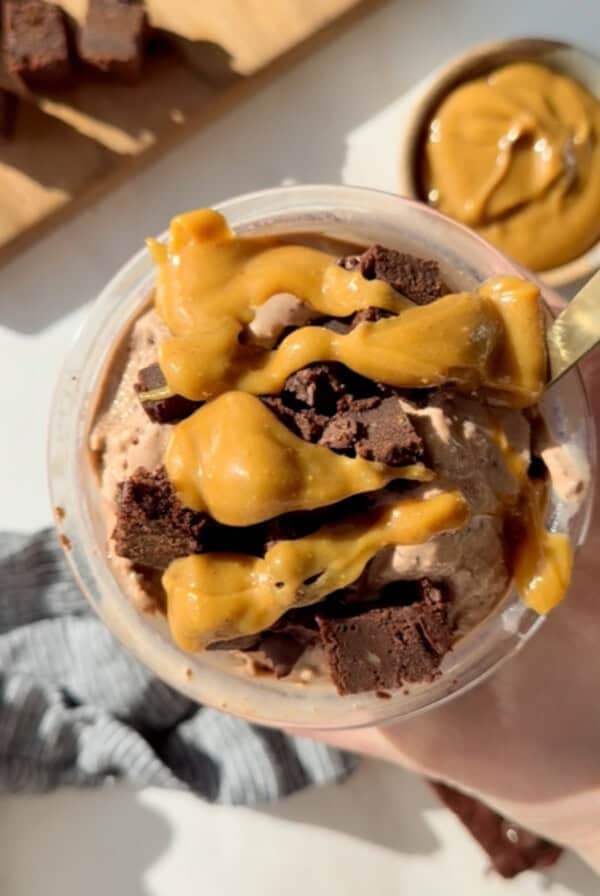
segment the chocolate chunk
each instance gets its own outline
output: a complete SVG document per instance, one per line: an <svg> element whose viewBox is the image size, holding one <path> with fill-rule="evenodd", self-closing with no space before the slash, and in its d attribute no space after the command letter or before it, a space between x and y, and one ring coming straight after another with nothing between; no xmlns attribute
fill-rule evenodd
<svg viewBox="0 0 600 896"><path fill-rule="evenodd" d="M16 94L0 88L0 139L5 140L9 140L14 134L17 117L19 100Z"/></svg>
<svg viewBox="0 0 600 896"><path fill-rule="evenodd" d="M447 808L454 812L463 824L488 855L495 870L504 878L512 878L527 870L548 867L556 863L562 853L562 848L511 822L478 800L442 783L430 781L430 785Z"/></svg>
<svg viewBox="0 0 600 896"><path fill-rule="evenodd" d="M5 64L9 74L21 80L34 89L57 88L68 83L72 74L69 45L69 38L64 14L60 7L40 0L5 0L3 7L3 44Z"/></svg>
<svg viewBox="0 0 600 896"><path fill-rule="evenodd" d="M334 412L337 401L347 390L342 365L334 363L314 363L289 376L285 383L283 391L284 400L290 401L312 408L321 413L326 414Z"/></svg>
<svg viewBox="0 0 600 896"><path fill-rule="evenodd" d="M319 443L335 451L393 465L407 465L423 459L423 443L398 402L393 389L362 377L340 364L334 363L320 363L307 366L289 377L280 396L266 396L262 399L266 406L295 434L312 443Z"/></svg>
<svg viewBox="0 0 600 896"><path fill-rule="evenodd" d="M336 451L391 465L410 465L423 459L423 443L395 397L379 399L357 400L350 403L347 410L333 416L321 435L320 443Z"/></svg>
<svg viewBox="0 0 600 896"><path fill-rule="evenodd" d="M321 437L320 443L332 450L350 454L354 454L355 445L359 436L359 425L356 417L341 413L334 416L327 425Z"/></svg>
<svg viewBox="0 0 600 896"><path fill-rule="evenodd" d="M328 421L327 416L320 414L312 408L302 408L290 407L281 396L263 396L262 401L278 418L286 426L295 434L307 441L314 443L318 442Z"/></svg>
<svg viewBox="0 0 600 896"><path fill-rule="evenodd" d="M419 305L427 304L445 295L448 291L441 277L439 266L434 260L429 260L375 244L360 255L345 256L338 260L338 264L348 270L359 270L366 280L378 279L387 283L400 293Z"/></svg>
<svg viewBox="0 0 600 896"><path fill-rule="evenodd" d="M122 81L131 82L136 81L141 75L144 45L147 31L147 18L142 4L133 0L89 0L88 10L84 24L79 35L78 50L80 57L89 67L102 74Z"/></svg>
<svg viewBox="0 0 600 896"><path fill-rule="evenodd" d="M419 582L397 582L385 589L381 596L381 604L373 605L353 604L339 614L325 610L317 615L321 638L331 676L340 695L399 688L404 684L431 681L436 675L443 657L452 645L452 630L448 616L448 596L424 578Z"/></svg>
<svg viewBox="0 0 600 896"><path fill-rule="evenodd" d="M157 398L150 395L146 396L145 393L151 393L166 386L166 381L157 362L138 371L138 381L134 386L145 412L152 421L160 424L175 422L188 416L201 406L202 402L193 401L177 394L172 395L166 398Z"/></svg>
<svg viewBox="0 0 600 896"><path fill-rule="evenodd" d="M141 467L135 474L117 486L117 520L113 535L116 553L138 564L157 569L164 569L176 558L198 553L203 550L207 518L205 514L197 512L183 506L176 496L165 470L161 468L151 473Z"/></svg>
<svg viewBox="0 0 600 896"><path fill-rule="evenodd" d="M345 404L350 400L392 393L390 387L359 375L341 363L333 362L318 362L301 369L287 378L281 396L282 402L289 408L295 410L309 407L319 414L330 416L338 410L340 400Z"/></svg>

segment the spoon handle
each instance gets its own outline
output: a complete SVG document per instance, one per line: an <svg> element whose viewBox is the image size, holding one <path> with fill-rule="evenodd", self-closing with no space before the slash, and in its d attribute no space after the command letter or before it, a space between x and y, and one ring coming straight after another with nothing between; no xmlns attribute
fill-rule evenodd
<svg viewBox="0 0 600 896"><path fill-rule="evenodd" d="M550 372L549 386L555 382L600 342L600 272L597 272L575 296L546 333Z"/></svg>

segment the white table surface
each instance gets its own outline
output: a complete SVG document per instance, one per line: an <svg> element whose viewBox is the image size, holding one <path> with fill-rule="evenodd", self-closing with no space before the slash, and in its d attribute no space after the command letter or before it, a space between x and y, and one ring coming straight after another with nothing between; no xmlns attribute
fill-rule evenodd
<svg viewBox="0 0 600 896"><path fill-rule="evenodd" d="M596 51L600 42L600 4L595 0L503 0L499 4L477 0L398 0L382 6L227 115L171 151L128 182L24 252L0 272L0 400L3 437L0 441L0 527L29 531L50 522L44 461L47 415L53 386L63 355L89 301L147 235L163 230L172 214L235 194L289 181L334 182L353 178L348 149L373 119L439 63L475 41L507 35L538 34L570 39ZM186 896L193 893L238 894L241 886L247 896L325 894L417 896L442 892L479 896L507 893L593 896L600 891L600 881L574 857L567 856L546 882L531 872L509 885L485 873L486 861L452 816L436 804L423 784L397 769L367 761L346 785L304 792L274 806L255 810L212 807L185 793L150 789L135 793L122 786L96 792L61 792L48 796L0 798L0 896L107 896Z"/></svg>

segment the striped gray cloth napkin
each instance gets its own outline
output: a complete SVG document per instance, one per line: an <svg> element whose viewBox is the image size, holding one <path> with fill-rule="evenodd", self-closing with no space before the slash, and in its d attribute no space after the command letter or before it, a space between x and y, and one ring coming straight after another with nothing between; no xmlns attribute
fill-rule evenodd
<svg viewBox="0 0 600 896"><path fill-rule="evenodd" d="M135 784L188 788L212 801L239 805L278 798L307 786L340 781L355 767L356 758L308 740L291 738L279 732L252 725L197 704L163 684L123 650L89 608L70 575L52 529L28 537L9 533L0 534L0 791L41 791L63 786L90 786L120 778Z"/></svg>

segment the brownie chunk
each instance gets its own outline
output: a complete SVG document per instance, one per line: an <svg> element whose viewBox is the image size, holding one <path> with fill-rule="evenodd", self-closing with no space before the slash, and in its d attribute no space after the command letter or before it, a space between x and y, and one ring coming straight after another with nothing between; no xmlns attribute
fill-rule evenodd
<svg viewBox="0 0 600 896"><path fill-rule="evenodd" d="M167 385L159 365L156 363L142 369L138 373L138 380L134 387L137 393L143 408L150 419L159 424L175 422L188 416L201 406L202 402L193 401L177 394L164 398L154 398L145 394L162 388Z"/></svg>
<svg viewBox="0 0 600 896"><path fill-rule="evenodd" d="M5 0L3 7L3 45L5 62L8 72L34 89L57 88L63 86L69 82L72 73L69 46L69 39L64 13L59 7L41 0Z"/></svg>
<svg viewBox="0 0 600 896"><path fill-rule="evenodd" d="M303 405L322 414L329 414L335 411L338 399L348 392L349 383L353 378L353 373L339 364L333 363L314 363L290 375L285 382L283 390L284 401L292 405Z"/></svg>
<svg viewBox="0 0 600 896"><path fill-rule="evenodd" d="M132 82L139 79L142 69L144 45L147 31L147 19L143 5L133 0L89 0L88 11L78 39L78 50L80 58L90 67L101 74L126 82Z"/></svg>
<svg viewBox="0 0 600 896"><path fill-rule="evenodd" d="M399 404L394 389L367 379L336 363L317 363L302 369L289 377L280 396L266 396L262 399L266 406L294 433L307 441L320 444L334 451L392 465L408 465L422 460L424 451L422 441Z"/></svg>
<svg viewBox="0 0 600 896"><path fill-rule="evenodd" d="M452 629L448 616L448 596L428 580L424 579L418 582L396 582L384 589L377 604L353 604L343 613L317 612L317 620L330 674L339 694L344 695L362 692L397 689L406 683L426 682L434 679L442 659L452 644Z"/></svg>
<svg viewBox="0 0 600 896"><path fill-rule="evenodd" d="M352 255L339 258L338 263L347 270L359 270L366 280L378 279L387 283L400 293L419 305L427 304L445 295L448 291L441 277L439 266L434 260L424 259L375 244L360 255Z"/></svg>
<svg viewBox="0 0 600 896"><path fill-rule="evenodd" d="M296 435L308 442L317 443L321 437L329 419L326 415L318 413L314 408L300 408L291 406L285 402L284 398L280 396L264 396L261 400L277 417L287 427Z"/></svg>
<svg viewBox="0 0 600 896"><path fill-rule="evenodd" d="M320 443L333 450L390 465L409 465L422 460L424 452L423 444L408 417L401 408L396 397L382 398L375 397L370 399L359 399L349 403L348 409L334 415L326 426L320 439Z"/></svg>
<svg viewBox="0 0 600 896"><path fill-rule="evenodd" d="M177 558L201 552L204 546L205 529L207 521L206 515L186 508L178 499L163 467L151 473L141 467L136 473L117 486L117 520L113 535L116 553L138 564L156 569L165 569L171 561Z"/></svg>
<svg viewBox="0 0 600 896"><path fill-rule="evenodd" d="M445 784L431 781L431 786L445 806L455 813L463 824L488 855L496 872L505 878L512 878L526 870L548 867L556 863L562 853L562 848L509 821L481 802Z"/></svg>

